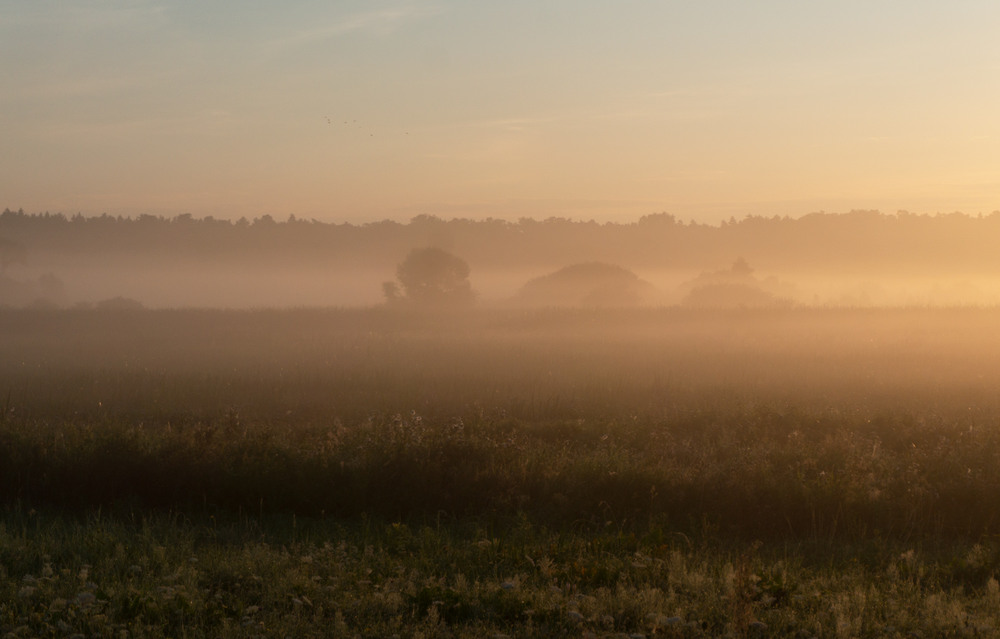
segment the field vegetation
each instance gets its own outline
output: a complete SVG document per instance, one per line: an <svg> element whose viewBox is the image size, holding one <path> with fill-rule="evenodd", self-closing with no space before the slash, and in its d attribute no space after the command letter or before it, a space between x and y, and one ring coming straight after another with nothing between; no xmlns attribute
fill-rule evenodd
<svg viewBox="0 0 1000 639"><path fill-rule="evenodd" d="M555 310L434 312L388 309L272 311L0 311L0 637L275 636L445 637L520 636L817 637L996 636L1000 629L1000 338L996 309Z"/></svg>

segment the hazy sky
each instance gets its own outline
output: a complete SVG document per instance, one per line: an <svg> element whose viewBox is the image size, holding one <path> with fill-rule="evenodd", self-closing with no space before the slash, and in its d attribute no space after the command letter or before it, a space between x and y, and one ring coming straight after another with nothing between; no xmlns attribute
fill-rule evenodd
<svg viewBox="0 0 1000 639"><path fill-rule="evenodd" d="M755 213L789 215L870 207L884 210L991 212L1000 206L1000 5L996 0L644 0L436 0L418 1L0 0L0 205L36 212L139 214L300 217L352 222L430 214L446 217L562 217L623 221L662 211L703 222Z"/></svg>

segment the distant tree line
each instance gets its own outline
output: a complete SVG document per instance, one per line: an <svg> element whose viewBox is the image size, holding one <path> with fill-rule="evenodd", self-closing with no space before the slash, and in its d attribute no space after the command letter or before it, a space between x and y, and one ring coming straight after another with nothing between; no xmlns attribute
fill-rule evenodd
<svg viewBox="0 0 1000 639"><path fill-rule="evenodd" d="M978 217L957 213L933 215L855 211L843 214L813 213L799 218L751 216L715 224L687 223L667 213L652 214L628 223L576 221L563 218L506 220L443 219L423 214L407 222L383 221L361 224L339 224L289 217L281 222L268 215L252 219L224 220L211 217L139 215L135 217L66 215L59 213L28 213L7 209L0 213L0 238L30 256L59 254L94 263L116 258L227 261L324 264L334 267L396 265L417 246L437 246L462 253L474 268L545 268L590 261L626 264L632 268L677 268L702 270L731 262L735 255L743 256L756 267L770 271L787 269L834 272L875 268L932 274L939 269L973 269L977 272L1000 272L1000 253L995 249L1000 235L1000 212ZM13 264L14 249L8 249L4 259Z"/></svg>

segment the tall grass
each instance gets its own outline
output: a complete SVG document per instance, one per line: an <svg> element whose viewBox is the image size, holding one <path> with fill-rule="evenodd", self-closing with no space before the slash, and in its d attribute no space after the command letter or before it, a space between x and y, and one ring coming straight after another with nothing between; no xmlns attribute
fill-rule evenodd
<svg viewBox="0 0 1000 639"><path fill-rule="evenodd" d="M974 424L926 423L907 414L877 418L758 409L681 414L655 422L611 423L585 420L530 422L508 419L434 422L413 414L371 419L349 427L335 424L277 428L271 423L242 422L234 415L215 421L148 426L119 420L47 423L9 420L0 428L0 496L7 502L83 507L119 504L166 509L290 512L313 516L353 517L364 514L393 519L445 515L511 518L521 511L540 521L578 525L645 524L653 518L672 529L695 535L709 525L715 532L750 537L819 539L945 535L975 538L1000 532L1000 472L1000 431Z"/></svg>

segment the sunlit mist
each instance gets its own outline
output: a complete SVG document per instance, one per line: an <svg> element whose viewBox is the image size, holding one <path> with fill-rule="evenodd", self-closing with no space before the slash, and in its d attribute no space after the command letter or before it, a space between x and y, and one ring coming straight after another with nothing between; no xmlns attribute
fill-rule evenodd
<svg viewBox="0 0 1000 639"><path fill-rule="evenodd" d="M631 222L584 222L554 217L541 221L525 218L516 222L418 216L405 223L338 224L295 218L279 221L270 216L234 221L184 216L92 217L7 211L0 212L0 305L10 307L82 308L122 297L147 308L179 307L246 308L392 306L414 294L446 302L452 290L469 305L486 309L557 307L582 308L742 308L992 306L1000 304L1000 268L993 241L1000 233L1000 215L920 215L904 212L853 211L845 214L814 213L796 218L750 216L714 224L688 223L669 214L649 214ZM411 260L429 260L423 267L410 267Z"/></svg>

